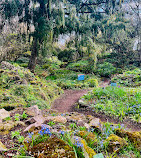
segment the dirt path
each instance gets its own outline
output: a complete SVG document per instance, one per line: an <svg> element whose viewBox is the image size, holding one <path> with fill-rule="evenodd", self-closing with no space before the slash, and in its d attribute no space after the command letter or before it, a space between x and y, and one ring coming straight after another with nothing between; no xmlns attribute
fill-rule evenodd
<svg viewBox="0 0 141 158"><path fill-rule="evenodd" d="M96 117L101 119L101 121L107 122L107 121L112 123L119 124L124 124L125 127L133 131L139 131L141 128L141 123L138 123L133 121L129 119L127 119L122 122L117 118L114 118L110 116L108 116L101 112L97 113L93 110L90 108L86 109L82 108L84 109L79 108L81 109L75 108L77 107L76 104L81 96L82 96L88 92L88 90L64 90L64 94L59 98L55 100L52 106L52 109L54 109L58 111L59 112L77 112L82 113L86 115L92 115ZM104 79L102 83L101 81L100 87L107 87L110 82L110 80L108 79Z"/></svg>
<svg viewBox="0 0 141 158"><path fill-rule="evenodd" d="M88 92L88 90L64 90L64 94L59 98L55 100L52 106L52 109L54 109L58 111L59 112L70 112L72 110L72 106L76 104L75 103L79 100L79 98ZM104 80L100 83L100 87L105 87L109 84L110 80L108 79L102 79Z"/></svg>
<svg viewBox="0 0 141 158"><path fill-rule="evenodd" d="M69 112L72 108L72 107L79 99L79 98L88 92L88 90L64 90L64 94L59 98L55 100L52 106L52 109L54 109L58 111L59 112Z"/></svg>

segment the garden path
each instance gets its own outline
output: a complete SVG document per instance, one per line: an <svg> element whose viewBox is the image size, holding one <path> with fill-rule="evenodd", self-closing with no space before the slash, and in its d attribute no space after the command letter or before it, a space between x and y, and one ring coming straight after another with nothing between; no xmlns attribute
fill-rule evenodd
<svg viewBox="0 0 141 158"><path fill-rule="evenodd" d="M106 115L103 113L97 113L90 108L84 109L86 108L76 108L76 104L81 96L82 96L88 92L90 90L86 90L86 89L84 90L64 90L64 94L59 98L55 100L52 106L52 109L54 109L61 113L66 112L77 112L82 113L86 115L92 115L96 117L101 119L101 121L107 122L107 121L111 123L118 124L122 124L128 129L132 131L139 131L141 128L141 123L138 123L133 121L129 119L124 119L126 120L121 121L117 118L112 118L114 117ZM105 79L101 82L100 87L107 87L110 82L110 80L109 79Z"/></svg>
<svg viewBox="0 0 141 158"><path fill-rule="evenodd" d="M79 100L79 98L88 92L88 90L84 89L86 90L64 90L64 94L59 98L55 100L52 106L52 109L54 109L58 111L59 112L70 112L70 109L71 111L73 105ZM110 80L108 79L103 79L105 80L101 82L100 87L105 87L109 84Z"/></svg>

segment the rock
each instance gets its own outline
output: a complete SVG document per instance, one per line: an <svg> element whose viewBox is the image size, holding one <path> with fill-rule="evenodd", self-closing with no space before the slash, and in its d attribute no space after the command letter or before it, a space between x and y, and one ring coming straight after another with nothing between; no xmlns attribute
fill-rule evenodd
<svg viewBox="0 0 141 158"><path fill-rule="evenodd" d="M21 121L16 121L15 123L14 121L14 126L19 126L17 125L25 126L25 123Z"/></svg>
<svg viewBox="0 0 141 158"><path fill-rule="evenodd" d="M67 119L65 117L61 116L55 116L54 118L53 116L53 121L56 122L65 124L67 121Z"/></svg>
<svg viewBox="0 0 141 158"><path fill-rule="evenodd" d="M80 98L78 102L80 107L83 108L89 107L88 103L86 102L84 98L81 99Z"/></svg>
<svg viewBox="0 0 141 158"><path fill-rule="evenodd" d="M78 120L77 125L80 126L84 126L85 122L82 120Z"/></svg>
<svg viewBox="0 0 141 158"><path fill-rule="evenodd" d="M35 122L35 123L28 126L24 131L25 132L33 132L35 130L40 130L42 125L44 124L41 122ZM48 125L45 125L50 129L52 129L52 127Z"/></svg>
<svg viewBox="0 0 141 158"><path fill-rule="evenodd" d="M81 142L83 145L82 151L85 153L83 154L88 153L86 154L90 157L88 158L93 158L94 155L96 155L96 153L93 149L89 147L84 139L82 139ZM87 157L85 156L84 154L85 158Z"/></svg>
<svg viewBox="0 0 141 158"><path fill-rule="evenodd" d="M31 118L25 121L25 124L29 125L35 123L36 121L34 118L34 117Z"/></svg>
<svg viewBox="0 0 141 158"><path fill-rule="evenodd" d="M65 124L67 121L67 119L63 116L49 116L44 118L44 123L47 123L51 121L59 123L61 123Z"/></svg>
<svg viewBox="0 0 141 158"><path fill-rule="evenodd" d="M30 125L23 131L26 132L33 132L36 128L36 130L40 130L41 129L41 125L43 124L37 122L35 123Z"/></svg>
<svg viewBox="0 0 141 158"><path fill-rule="evenodd" d="M0 152L5 151L7 151L8 150L2 142L0 140Z"/></svg>
<svg viewBox="0 0 141 158"><path fill-rule="evenodd" d="M90 122L90 121L94 119L95 117L91 115L87 115L86 119Z"/></svg>
<svg viewBox="0 0 141 158"><path fill-rule="evenodd" d="M100 119L99 118L95 118L91 120L89 124L90 127L98 129L100 133L102 130L102 123Z"/></svg>
<svg viewBox="0 0 141 158"><path fill-rule="evenodd" d="M85 123L84 126L85 127L88 129L90 129L90 128L89 124Z"/></svg>
<svg viewBox="0 0 141 158"><path fill-rule="evenodd" d="M1 68L3 69L16 70L17 70L17 68L8 62L4 61L2 61L1 64Z"/></svg>
<svg viewBox="0 0 141 158"><path fill-rule="evenodd" d="M72 122L76 123L80 120L85 121L83 122L87 122L85 115L77 113L78 112L75 112L67 114L67 116L65 116L68 122Z"/></svg>
<svg viewBox="0 0 141 158"><path fill-rule="evenodd" d="M131 132L126 131L122 129L116 129L115 131L117 135L123 138L125 137L129 137L128 138L134 145L138 150L141 150L141 131Z"/></svg>
<svg viewBox="0 0 141 158"><path fill-rule="evenodd" d="M26 113L31 116L35 116L40 115L42 114L40 109L39 109L37 105L35 105L30 107L26 110Z"/></svg>
<svg viewBox="0 0 141 158"><path fill-rule="evenodd" d="M112 134L106 139L106 140L108 144L108 148L109 152L116 152L114 153L119 152L120 149L127 145L128 145L126 141L120 137L116 135Z"/></svg>
<svg viewBox="0 0 141 158"><path fill-rule="evenodd" d="M35 156L33 157L37 157L39 158L43 157L47 157L51 158L52 157L57 158L59 154L59 157L62 158L74 158L75 156L75 154L73 148L69 146L66 142L56 137L51 137L46 140L28 149L28 151L31 151L31 154ZM40 152L42 154L39 156Z"/></svg>
<svg viewBox="0 0 141 158"><path fill-rule="evenodd" d="M10 113L4 109L0 109L0 119L5 119L6 117L10 117Z"/></svg>
<svg viewBox="0 0 141 158"><path fill-rule="evenodd" d="M140 132L136 131L138 132L127 132L127 135L129 139L140 152L141 150L141 130Z"/></svg>
<svg viewBox="0 0 141 158"><path fill-rule="evenodd" d="M94 142L92 143L96 145L97 139L96 140L96 135L94 133L85 131L79 131L78 133L78 137L79 136L86 140L87 144L89 142Z"/></svg>
<svg viewBox="0 0 141 158"><path fill-rule="evenodd" d="M6 131L10 131L14 126L14 122L13 121L9 121L6 123L4 123L4 130Z"/></svg>

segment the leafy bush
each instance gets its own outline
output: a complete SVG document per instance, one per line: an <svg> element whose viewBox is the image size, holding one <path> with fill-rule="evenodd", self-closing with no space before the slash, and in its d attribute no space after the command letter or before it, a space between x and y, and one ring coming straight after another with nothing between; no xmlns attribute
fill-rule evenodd
<svg viewBox="0 0 141 158"><path fill-rule="evenodd" d="M98 87L98 80L96 79L88 79L87 82L90 88L91 87Z"/></svg>
<svg viewBox="0 0 141 158"><path fill-rule="evenodd" d="M60 51L60 53L58 55L58 59L64 62L68 62L74 60L74 59L76 55L76 49L72 48L68 48L70 49L64 49L66 50Z"/></svg>
<svg viewBox="0 0 141 158"><path fill-rule="evenodd" d="M105 77L112 77L110 76L116 72L116 68L110 63L106 62L102 64L99 64L97 67L96 73L97 72L100 76Z"/></svg>
<svg viewBox="0 0 141 158"><path fill-rule="evenodd" d="M70 63L67 67L69 70L78 71L84 72L85 73L89 72L90 68L88 67L90 67L89 62L88 60L81 60L79 61L78 61L74 63Z"/></svg>

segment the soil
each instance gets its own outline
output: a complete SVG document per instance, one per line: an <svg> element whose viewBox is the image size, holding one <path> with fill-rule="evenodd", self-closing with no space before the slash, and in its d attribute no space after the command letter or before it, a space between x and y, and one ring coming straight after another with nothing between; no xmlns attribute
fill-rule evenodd
<svg viewBox="0 0 141 158"><path fill-rule="evenodd" d="M70 112L71 109L73 105L77 102L78 102L79 98L88 92L88 90L64 90L64 94L59 98L55 100L52 106L52 109L54 109L58 111L59 112Z"/></svg>

